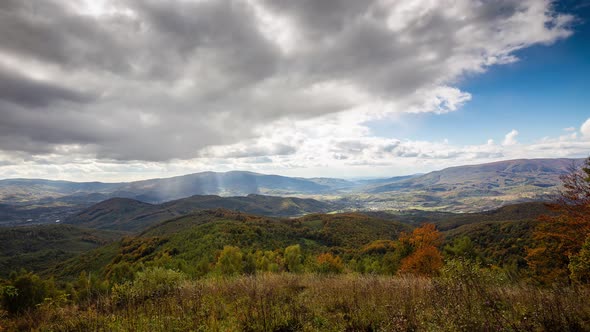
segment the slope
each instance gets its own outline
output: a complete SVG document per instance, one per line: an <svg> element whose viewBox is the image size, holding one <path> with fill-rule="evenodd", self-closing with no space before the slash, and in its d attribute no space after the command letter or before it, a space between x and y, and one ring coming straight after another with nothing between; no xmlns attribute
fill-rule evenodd
<svg viewBox="0 0 590 332"><path fill-rule="evenodd" d="M392 221L378 219L359 214L313 215L296 219L273 218L246 214L222 209L195 212L160 223L142 232L139 236L126 238L118 242L98 249L75 258L56 267L52 272L67 277L73 277L85 270L106 275L124 266L136 266L140 264L164 264L195 275L199 275L199 266L208 265L214 261L217 254L226 245L238 246L246 252L280 250L290 245L300 244L304 251L315 253L330 251L343 253L352 252L374 240L381 239L395 240L402 231L411 230L409 226Z"/></svg>
<svg viewBox="0 0 590 332"><path fill-rule="evenodd" d="M280 197L257 195L250 195L243 197L223 197L212 195L202 196L198 195L165 203L154 205L130 199L116 198L107 200L92 206L66 219L66 223L92 228L119 230L133 232L140 231L156 223L197 210L214 209L221 208L239 211L246 213L270 216L297 216L309 213L328 212L338 209L338 205L331 203L314 200L289 197Z"/></svg>
<svg viewBox="0 0 590 332"><path fill-rule="evenodd" d="M17 271L24 268L30 271L39 272L82 253L96 248L119 239L121 235L114 232L84 229L69 225L42 225L31 227L0 228L0 277L5 277L12 271Z"/></svg>

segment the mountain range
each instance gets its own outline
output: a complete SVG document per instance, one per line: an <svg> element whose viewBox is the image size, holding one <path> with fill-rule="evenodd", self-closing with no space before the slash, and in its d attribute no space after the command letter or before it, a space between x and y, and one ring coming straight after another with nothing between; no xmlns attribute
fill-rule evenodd
<svg viewBox="0 0 590 332"><path fill-rule="evenodd" d="M162 203L192 198L182 202L185 207L180 211L208 208L224 207L250 213L272 216L296 216L311 212L325 212L333 210L404 210L419 209L462 212L472 212L492 209L511 203L541 200L549 200L559 187L560 176L568 172L573 165L582 163L582 159L519 159L476 165L459 166L423 174L367 180L351 180L332 178L303 178L235 171L222 173L214 172L204 172L175 177L116 183L56 181L40 179L14 179L0 180L0 225L60 222L74 215L88 215L83 210L103 201L108 201L103 206L122 202L108 200L115 198L131 198L129 210L141 205L143 211L131 219L145 215L154 216L170 216L178 214L179 202ZM303 207L303 201L294 203L294 198L307 198ZM286 196L295 197L284 200L273 196ZM96 220L96 215L91 216L83 221Z"/></svg>

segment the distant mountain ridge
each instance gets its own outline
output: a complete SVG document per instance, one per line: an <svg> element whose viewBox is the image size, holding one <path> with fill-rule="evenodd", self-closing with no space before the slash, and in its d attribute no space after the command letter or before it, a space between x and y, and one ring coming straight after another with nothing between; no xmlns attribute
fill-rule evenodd
<svg viewBox="0 0 590 332"><path fill-rule="evenodd" d="M340 208L337 204L293 197L279 197L250 194L244 197L222 197L214 195L197 195L160 204L151 204L128 198L112 198L89 207L67 218L66 223L89 228L117 230L134 232L148 227L159 222L200 210L216 209L220 208L258 215L282 217L291 217L304 215L310 213L323 213L332 211Z"/></svg>
<svg viewBox="0 0 590 332"><path fill-rule="evenodd" d="M233 171L224 173L212 172L203 172L167 178L160 178L129 182L115 183L59 181L40 179L12 179L0 180L0 202L7 203L20 203L35 200L46 200L58 198L74 199L93 194L101 194L98 198L106 199L112 197L119 197L132 198L152 203L158 203L198 195L243 196L250 194L283 195L296 194L318 194L327 193L335 189L353 188L359 184L348 180L329 178L304 178L269 175L243 171Z"/></svg>
<svg viewBox="0 0 590 332"><path fill-rule="evenodd" d="M496 208L507 204L530 201L550 200L559 187L561 175L567 172L573 164L581 164L583 159L522 159L502 161L484 164L452 167L424 174L365 180L349 180L333 178L304 178L236 171L222 173L204 172L172 177L130 182L113 183L56 181L39 179L14 179L0 180L0 225L18 225L53 222L64 218L99 202L115 197L128 198L147 203L156 204L185 198L196 195L214 195L224 197L246 196L250 194L307 198L332 201L338 200L345 210L401 210L422 209L459 212L474 212ZM266 210L251 211L253 213L269 214Z"/></svg>
<svg viewBox="0 0 590 332"><path fill-rule="evenodd" d="M567 172L574 164L580 164L584 159L564 159L521 159L495 162L483 164L451 167L438 171L434 171L424 175L397 182L376 187L371 192L382 192L410 188L429 188L433 190L454 189L459 185L491 190L502 187L510 187L530 185L540 187L551 187L559 185L560 181L559 177Z"/></svg>

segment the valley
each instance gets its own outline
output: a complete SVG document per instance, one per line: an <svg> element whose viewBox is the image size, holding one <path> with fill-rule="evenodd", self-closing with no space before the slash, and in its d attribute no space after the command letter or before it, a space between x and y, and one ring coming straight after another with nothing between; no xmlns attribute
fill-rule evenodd
<svg viewBox="0 0 590 332"><path fill-rule="evenodd" d="M207 172L163 179L156 179L125 183L74 182L27 179L0 180L0 225L8 226L50 223L70 219L96 203L116 198L129 199L142 203L161 205L158 214L163 217L157 220L193 210L221 207L270 216L297 216L312 212L376 211L419 209L423 210L455 212L474 212L494 209L506 205L520 202L549 201L559 188L560 176L568 172L571 167L581 163L583 159L520 159L485 164L454 167L419 175L369 180L348 180L329 178L295 178L238 171L223 173ZM278 196L291 197L290 201L281 202ZM305 202L306 207L300 208L294 201ZM145 205L145 209L154 212L158 209ZM165 204L173 207L170 212Z"/></svg>

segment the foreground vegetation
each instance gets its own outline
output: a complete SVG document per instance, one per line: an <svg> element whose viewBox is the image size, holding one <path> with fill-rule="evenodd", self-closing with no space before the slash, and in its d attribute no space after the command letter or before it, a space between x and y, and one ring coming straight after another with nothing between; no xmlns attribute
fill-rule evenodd
<svg viewBox="0 0 590 332"><path fill-rule="evenodd" d="M116 285L108 293L100 293L74 304L66 298L61 304L53 300L44 302L33 312L27 312L2 321L3 328L7 330L72 331L347 331L576 331L590 330L590 289L586 287L570 287L542 289L525 285L508 283L502 276L459 261L453 261L442 270L439 278L425 278L405 276L391 277L368 275L271 274L267 273L250 276L226 277L189 280L181 273L159 268L147 270L138 274L133 282Z"/></svg>

